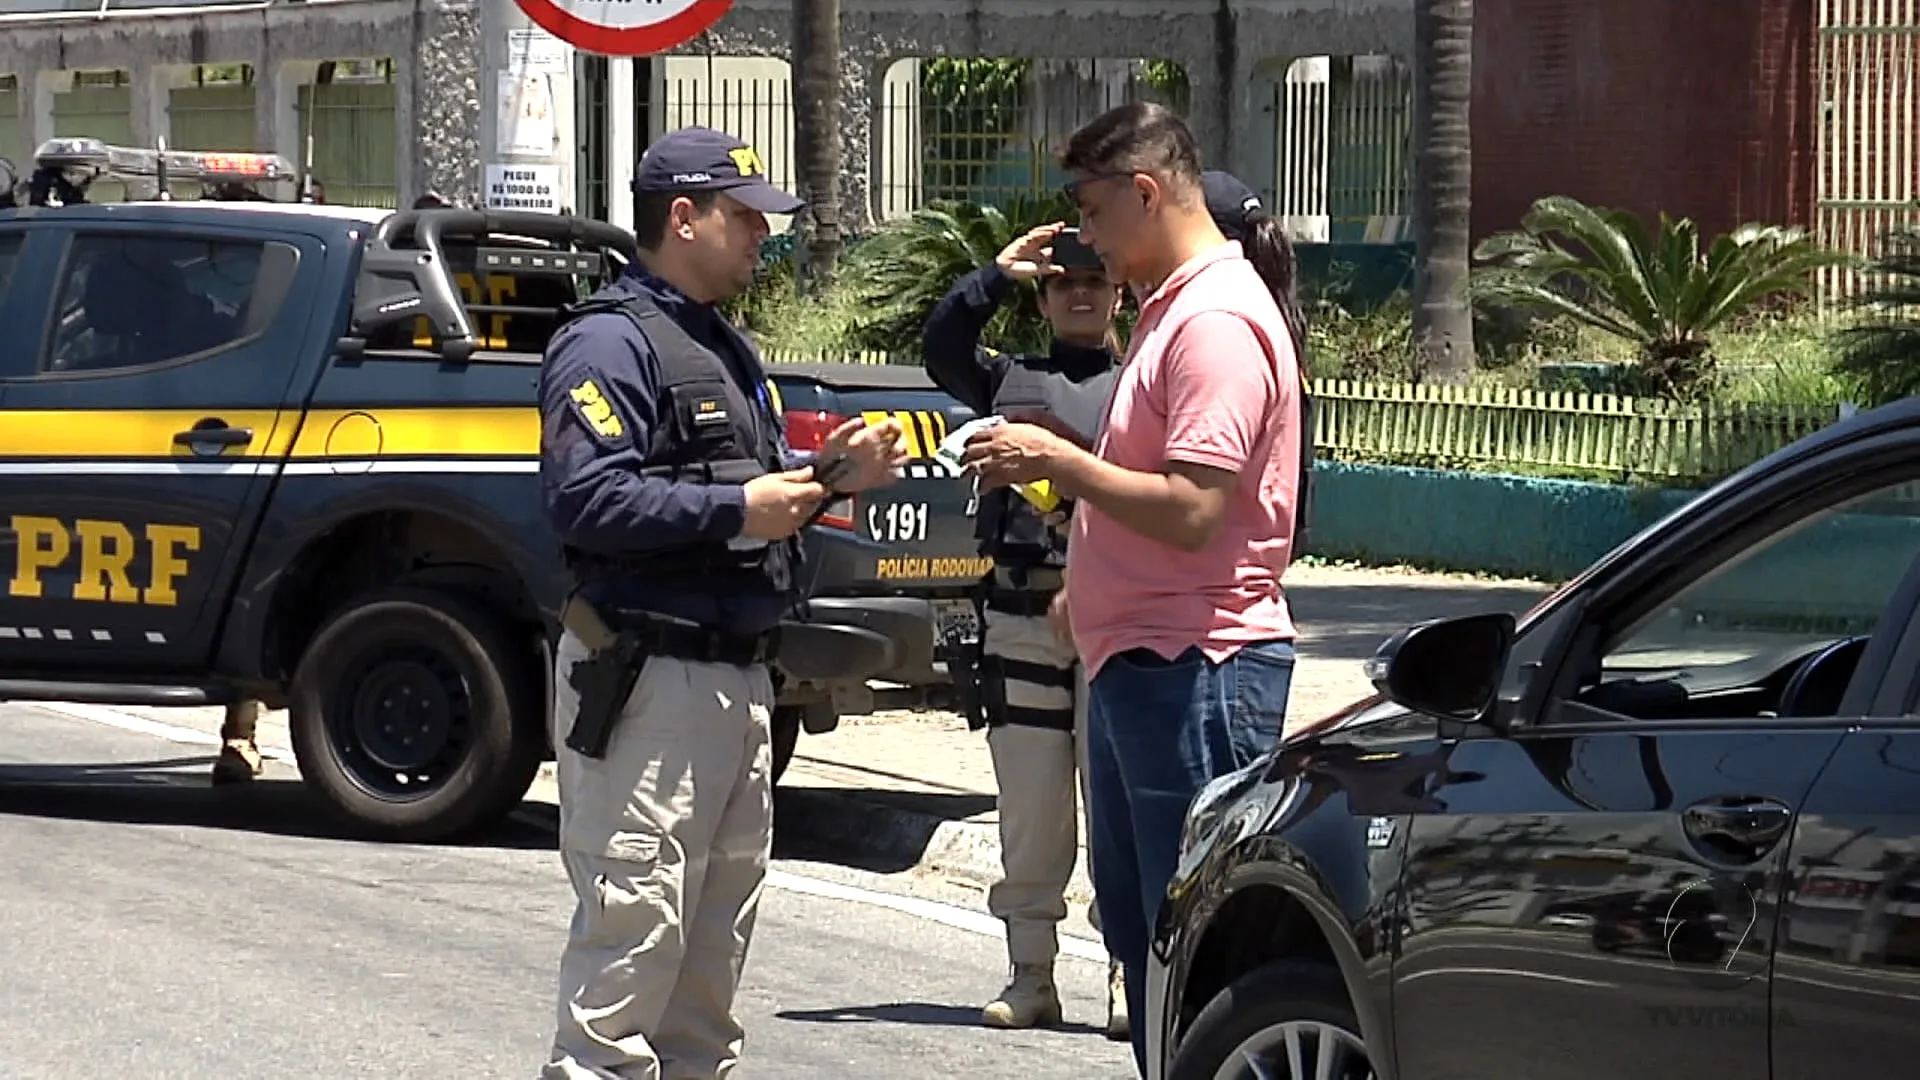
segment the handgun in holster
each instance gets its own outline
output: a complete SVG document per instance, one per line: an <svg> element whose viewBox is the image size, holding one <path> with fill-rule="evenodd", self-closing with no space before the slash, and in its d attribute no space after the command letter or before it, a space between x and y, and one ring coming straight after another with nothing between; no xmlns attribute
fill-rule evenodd
<svg viewBox="0 0 1920 1080"><path fill-rule="evenodd" d="M982 686L985 629L984 606L985 593L983 588L974 591L973 602L976 613L976 632L970 641L947 642L947 660L955 710L966 720L969 730L980 730L988 725L986 696Z"/></svg>
<svg viewBox="0 0 1920 1080"><path fill-rule="evenodd" d="M577 595L570 598L562 614L563 625L589 649L588 655L573 665L567 679L579 698L574 721L564 745L587 758L603 759L615 728L648 658L639 634L632 629L612 630L591 604Z"/></svg>

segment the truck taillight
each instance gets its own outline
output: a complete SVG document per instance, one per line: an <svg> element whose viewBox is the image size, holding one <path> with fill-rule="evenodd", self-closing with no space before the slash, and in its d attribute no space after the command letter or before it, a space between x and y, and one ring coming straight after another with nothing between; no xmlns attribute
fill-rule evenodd
<svg viewBox="0 0 1920 1080"><path fill-rule="evenodd" d="M815 410L791 410L784 413L787 429L787 439L790 446L797 451L818 452L831 432L848 419L830 412ZM851 495L836 503L817 520L820 525L847 530L854 529L855 498Z"/></svg>

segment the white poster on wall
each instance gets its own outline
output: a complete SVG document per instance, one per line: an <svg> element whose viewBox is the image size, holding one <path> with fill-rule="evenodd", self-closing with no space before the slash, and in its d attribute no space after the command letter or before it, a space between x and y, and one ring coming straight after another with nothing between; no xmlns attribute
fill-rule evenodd
<svg viewBox="0 0 1920 1080"><path fill-rule="evenodd" d="M485 191L486 207L490 209L525 211L557 214L562 210L561 167L556 165L532 165L489 163L485 169Z"/></svg>
<svg viewBox="0 0 1920 1080"><path fill-rule="evenodd" d="M572 47L546 31L537 27L528 29L514 29L507 31L507 56L506 71L520 75L542 75L563 76L569 73L569 63Z"/></svg>
<svg viewBox="0 0 1920 1080"><path fill-rule="evenodd" d="M496 135L497 153L504 154L547 155L553 154L557 139L554 96L550 76L543 74L524 75L509 72L498 75L498 109Z"/></svg>

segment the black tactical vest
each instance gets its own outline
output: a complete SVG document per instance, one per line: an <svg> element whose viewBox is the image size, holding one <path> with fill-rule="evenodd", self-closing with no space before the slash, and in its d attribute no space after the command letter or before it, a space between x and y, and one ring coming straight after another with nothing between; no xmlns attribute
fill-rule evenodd
<svg viewBox="0 0 1920 1080"><path fill-rule="evenodd" d="M736 485L784 468L784 441L776 419L739 385L720 356L694 339L647 296L605 289L565 311L559 325L590 314L618 313L628 317L651 345L660 369L659 423L654 427L640 474L673 482ZM568 547L566 557L577 577L617 575L624 578L659 582L680 591L722 594L793 594L801 549L797 538L769 543L740 540L729 543L704 543L610 558Z"/></svg>
<svg viewBox="0 0 1920 1080"><path fill-rule="evenodd" d="M1008 366L991 403L992 412L1004 416L1041 411L1062 422L1090 445L1099 432L1119 371L1117 365L1078 383L1058 372L1035 371L1016 364ZM1040 511L1010 487L982 493L977 513L975 536L980 542L980 553L1007 567L1064 567L1066 563L1066 537L1063 531L1047 525Z"/></svg>

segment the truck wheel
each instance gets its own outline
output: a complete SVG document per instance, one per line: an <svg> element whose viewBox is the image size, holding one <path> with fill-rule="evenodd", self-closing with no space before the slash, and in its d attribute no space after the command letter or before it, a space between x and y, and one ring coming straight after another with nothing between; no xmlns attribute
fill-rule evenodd
<svg viewBox="0 0 1920 1080"><path fill-rule="evenodd" d="M795 754L802 727L804 707L796 706L775 707L771 719L772 747L772 773L774 784L779 782Z"/></svg>
<svg viewBox="0 0 1920 1080"><path fill-rule="evenodd" d="M424 588L393 587L358 597L328 619L309 645L296 670L288 700L291 740L302 774L334 810L351 824L389 841L428 842L458 838L494 824L520 803L544 757L542 706L545 685L535 662L505 621L458 595Z"/></svg>

